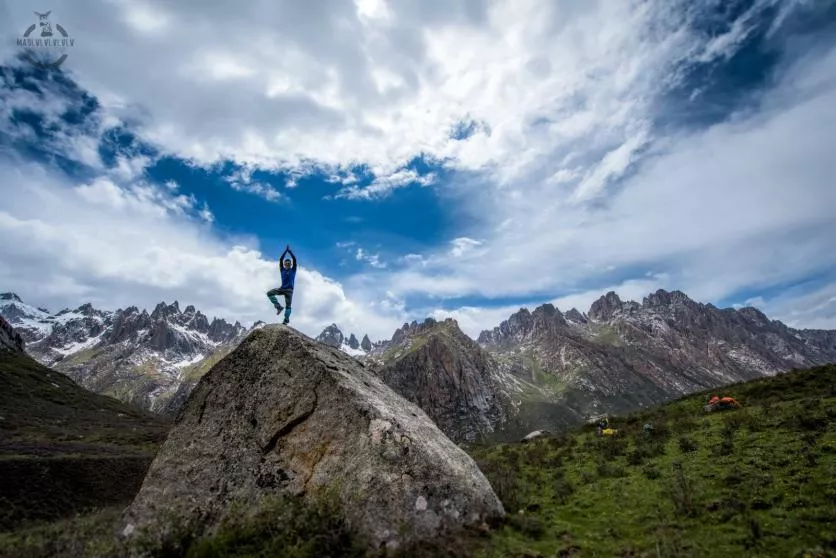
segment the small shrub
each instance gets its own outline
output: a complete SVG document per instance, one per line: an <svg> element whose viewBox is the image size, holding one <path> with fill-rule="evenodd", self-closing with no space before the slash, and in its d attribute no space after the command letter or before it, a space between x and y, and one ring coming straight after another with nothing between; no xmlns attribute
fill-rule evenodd
<svg viewBox="0 0 836 558"><path fill-rule="evenodd" d="M794 415L792 421L797 429L804 431L823 431L827 429L827 424L828 422L825 416L820 416L811 412L812 411L803 409Z"/></svg>
<svg viewBox="0 0 836 558"><path fill-rule="evenodd" d="M477 465L491 485L495 493L506 509L516 510L520 508L522 504L522 493L517 474L517 469L500 462L486 461L478 461Z"/></svg>
<svg viewBox="0 0 836 558"><path fill-rule="evenodd" d="M682 433L689 433L693 431L697 426L697 422L692 416L688 415L684 415L676 420L675 424L675 428L677 432Z"/></svg>
<svg viewBox="0 0 836 558"><path fill-rule="evenodd" d="M599 477L604 478L617 478L625 476L625 471L623 467L615 463L599 461L596 467L596 471Z"/></svg>
<svg viewBox="0 0 836 558"><path fill-rule="evenodd" d="M661 477L661 474L657 468L652 464L648 464L643 468L642 473L647 479L651 480L655 480Z"/></svg>
<svg viewBox="0 0 836 558"><path fill-rule="evenodd" d="M681 452L686 453L693 452L697 450L698 448L697 444L692 439L684 435L679 437L678 442L679 448Z"/></svg>
<svg viewBox="0 0 836 558"><path fill-rule="evenodd" d="M566 502L570 496L574 493L574 486L566 479L562 477L557 479L554 485L554 499L561 504Z"/></svg>
<svg viewBox="0 0 836 558"><path fill-rule="evenodd" d="M756 546L762 537L762 529L758 520L754 518L750 518L748 522L749 532L747 537L744 542L744 546L747 550Z"/></svg>
<svg viewBox="0 0 836 558"><path fill-rule="evenodd" d="M719 456L724 456L731 455L734 450L734 445L731 439L724 437L721 442L717 444L712 447L712 454Z"/></svg>
<svg viewBox="0 0 836 558"><path fill-rule="evenodd" d="M527 451L527 461L532 464L537 465L541 464L545 461L548 451L547 445L538 440L529 445Z"/></svg>
<svg viewBox="0 0 836 558"><path fill-rule="evenodd" d="M818 438L818 434L815 432L805 432L801 437L802 442L807 446L811 448L817 444Z"/></svg>
<svg viewBox="0 0 836 558"><path fill-rule="evenodd" d="M624 454L627 446L626 440L615 437L603 437L600 441L601 453L605 459L613 459Z"/></svg>
<svg viewBox="0 0 836 558"><path fill-rule="evenodd" d="M696 502L695 492L691 481L685 474L680 464L674 463L674 471L673 480L667 489L667 493L673 504L676 515L680 517L694 517L698 515L699 507Z"/></svg>
<svg viewBox="0 0 836 558"><path fill-rule="evenodd" d="M643 453L638 449L631 451L627 454L627 461L629 465L636 466L642 465L644 461L645 457Z"/></svg>
<svg viewBox="0 0 836 558"><path fill-rule="evenodd" d="M563 465L563 458L562 454L558 453L549 458L545 463L546 466L550 468L559 470Z"/></svg>
<svg viewBox="0 0 836 558"><path fill-rule="evenodd" d="M772 503L762 498L755 498L751 500L749 507L753 510L764 510L772 508Z"/></svg>
<svg viewBox="0 0 836 558"><path fill-rule="evenodd" d="M534 539L540 539L546 531L546 528L544 522L536 516L524 514L514 514L509 517L509 525L514 529Z"/></svg>
<svg viewBox="0 0 836 558"><path fill-rule="evenodd" d="M726 415L723 420L724 430L730 430L732 433L744 427L748 427L753 422L753 419L746 409L741 409Z"/></svg>
<svg viewBox="0 0 836 558"><path fill-rule="evenodd" d="M742 477L738 472L732 472L725 476L722 481L724 485L731 488L736 487L742 483L744 479Z"/></svg>
<svg viewBox="0 0 836 558"><path fill-rule="evenodd" d="M660 439L653 439L653 440L643 443L639 446L643 454L648 457L657 457L665 454L667 449L665 441Z"/></svg>
<svg viewBox="0 0 836 558"><path fill-rule="evenodd" d="M653 438L654 439L665 441L670 438L670 428L666 420L653 420L654 429Z"/></svg>

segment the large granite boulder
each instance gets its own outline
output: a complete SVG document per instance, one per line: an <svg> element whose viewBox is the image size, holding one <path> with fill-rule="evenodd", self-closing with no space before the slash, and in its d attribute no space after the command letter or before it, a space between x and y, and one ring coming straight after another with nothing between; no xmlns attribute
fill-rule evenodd
<svg viewBox="0 0 836 558"><path fill-rule="evenodd" d="M197 527L198 535L210 534L233 505L256 506L263 496L285 494L314 498L335 493L347 525L376 548L429 538L444 530L503 515L502 505L473 460L450 440L419 407L396 394L369 370L339 350L317 342L285 326L271 325L255 331L201 379L178 417L176 425L154 461L137 496L125 515L124 535L144 532L162 540L175 525L187 523Z"/></svg>

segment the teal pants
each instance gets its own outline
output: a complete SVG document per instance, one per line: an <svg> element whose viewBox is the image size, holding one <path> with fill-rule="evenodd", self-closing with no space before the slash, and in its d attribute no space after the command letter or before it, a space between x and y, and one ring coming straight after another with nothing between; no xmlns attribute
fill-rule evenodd
<svg viewBox="0 0 836 558"><path fill-rule="evenodd" d="M276 288L267 292L267 295L271 302L278 311L281 311L282 306L276 296L284 296L285 301L284 314L285 320L289 319L291 312L291 306L293 294L293 289L283 288Z"/></svg>

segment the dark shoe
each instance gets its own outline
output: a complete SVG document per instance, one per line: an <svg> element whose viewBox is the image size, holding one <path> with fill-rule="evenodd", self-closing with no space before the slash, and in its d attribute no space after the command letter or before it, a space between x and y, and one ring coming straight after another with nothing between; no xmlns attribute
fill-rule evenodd
<svg viewBox="0 0 836 558"><path fill-rule="evenodd" d="M275 307L277 311L277 315L278 313L280 315L284 309L281 305L279 305L275 306Z"/></svg>
<svg viewBox="0 0 836 558"><path fill-rule="evenodd" d="M282 323L285 325L289 324L289 319L284 319Z"/></svg>

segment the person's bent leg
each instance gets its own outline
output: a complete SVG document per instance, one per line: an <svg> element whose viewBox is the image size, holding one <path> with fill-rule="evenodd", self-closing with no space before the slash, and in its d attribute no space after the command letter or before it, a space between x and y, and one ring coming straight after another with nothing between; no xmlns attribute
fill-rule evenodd
<svg viewBox="0 0 836 558"><path fill-rule="evenodd" d="M279 302L277 298L278 295L283 294L281 289L275 288L267 292L267 295L271 302L274 306L276 308L277 312L281 312L283 308Z"/></svg>

